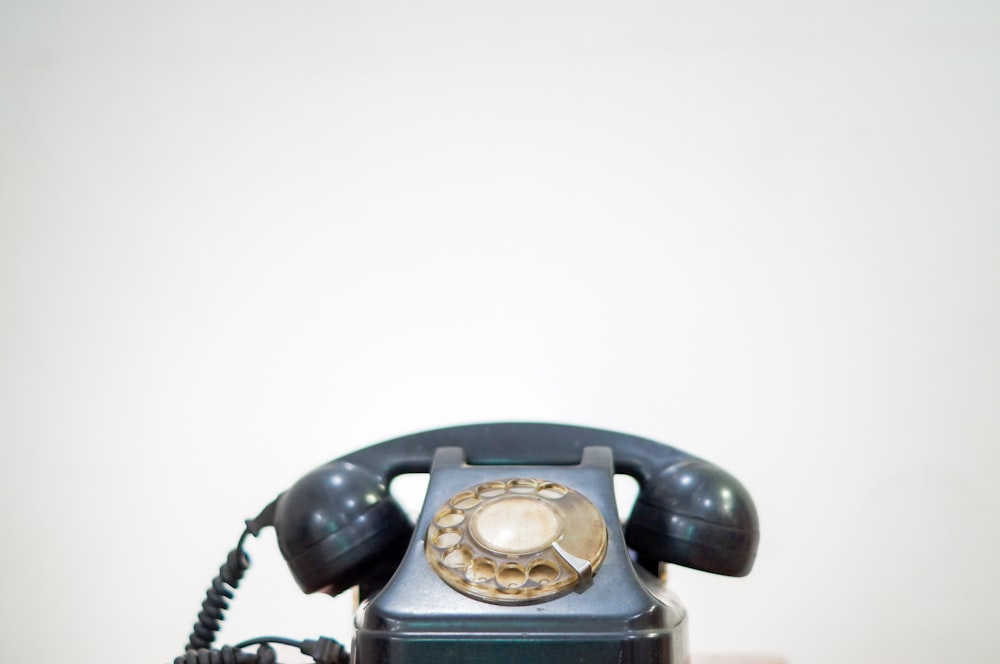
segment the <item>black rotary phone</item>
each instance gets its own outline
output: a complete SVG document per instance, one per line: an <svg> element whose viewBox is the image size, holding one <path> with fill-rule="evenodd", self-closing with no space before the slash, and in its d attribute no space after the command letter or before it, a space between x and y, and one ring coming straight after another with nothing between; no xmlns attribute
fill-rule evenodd
<svg viewBox="0 0 1000 664"><path fill-rule="evenodd" d="M676 449L635 436L575 426L523 423L495 423L441 429L398 438L343 456L307 474L253 518L210 589L184 655L174 661L185 664L267 664L276 660L271 644L295 645L318 662L365 664L505 664L509 662L681 664L688 662L686 612L660 580L661 563L672 563L723 575L746 576L752 568L759 536L757 516L750 494L735 478L714 465ZM268 636L210 650L223 613L249 563L242 549L244 539L273 525L282 553L303 592L335 595L357 585L362 601L356 617L351 655L331 638L300 642ZM403 473L431 473L423 508L414 527L388 491L389 482ZM614 473L628 474L638 481L639 494L626 523L619 524L613 485Z"/></svg>

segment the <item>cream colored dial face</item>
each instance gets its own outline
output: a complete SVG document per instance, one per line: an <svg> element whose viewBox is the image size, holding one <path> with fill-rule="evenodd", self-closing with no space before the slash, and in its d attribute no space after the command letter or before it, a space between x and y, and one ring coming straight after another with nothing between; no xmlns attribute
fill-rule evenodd
<svg viewBox="0 0 1000 664"><path fill-rule="evenodd" d="M492 603L526 603L553 598L589 581L603 560L607 546L607 529L599 510L587 498L563 484L532 478L512 478L487 482L458 493L438 509L427 533L425 552L431 566L445 582L463 594Z"/></svg>

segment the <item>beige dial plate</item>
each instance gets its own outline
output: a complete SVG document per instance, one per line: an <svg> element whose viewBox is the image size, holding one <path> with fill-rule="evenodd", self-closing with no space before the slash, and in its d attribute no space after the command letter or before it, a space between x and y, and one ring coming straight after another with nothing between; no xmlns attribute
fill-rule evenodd
<svg viewBox="0 0 1000 664"><path fill-rule="evenodd" d="M446 583L466 595L494 603L527 603L552 598L588 582L603 560L607 546L607 529L599 510L586 497L563 484L532 478L512 478L487 482L457 493L438 509L427 532L425 552L430 565Z"/></svg>

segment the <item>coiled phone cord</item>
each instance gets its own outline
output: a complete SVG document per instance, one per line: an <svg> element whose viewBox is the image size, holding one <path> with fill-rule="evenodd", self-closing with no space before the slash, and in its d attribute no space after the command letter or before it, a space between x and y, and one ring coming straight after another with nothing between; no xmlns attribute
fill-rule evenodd
<svg viewBox="0 0 1000 664"><path fill-rule="evenodd" d="M243 549L243 544L250 531L249 526L242 534L236 547L228 555L225 563L220 567L219 574L212 580L185 649L191 651L210 648L220 627L220 623L224 618L224 613L229 607L229 601L233 599L235 591L249 566L250 561Z"/></svg>
<svg viewBox="0 0 1000 664"><path fill-rule="evenodd" d="M260 637L247 640L232 646L224 646L220 649L208 649L188 650L185 654L175 658L173 664L277 664L276 654L270 643L286 645L298 648L301 652L310 656L319 664L348 664L350 660L349 653L336 641L325 636L315 640L298 641L279 637ZM259 645L256 653L245 652L241 649L253 645Z"/></svg>
<svg viewBox="0 0 1000 664"><path fill-rule="evenodd" d="M258 648L256 654L241 651L229 645L217 650L200 649L196 650L188 650L185 654L174 659L174 664L276 664L276 655L274 649L265 643Z"/></svg>
<svg viewBox="0 0 1000 664"><path fill-rule="evenodd" d="M311 640L298 641L281 637L260 637L246 640L233 646L224 646L220 649L210 649L236 589L251 563L243 548L247 535L256 536L264 526L272 525L277 499L264 509L256 518L246 521L246 527L240 537L237 545L228 555L217 576L212 580L185 649L185 654L174 658L174 664L277 664L275 651L270 644L278 644L291 646L312 657L317 664L349 664L349 654L340 643L327 637ZM241 650L252 645L259 645L256 654Z"/></svg>

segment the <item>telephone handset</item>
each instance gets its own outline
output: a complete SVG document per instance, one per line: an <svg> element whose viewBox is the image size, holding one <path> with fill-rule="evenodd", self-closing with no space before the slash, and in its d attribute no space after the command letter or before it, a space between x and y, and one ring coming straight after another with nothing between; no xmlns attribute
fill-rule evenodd
<svg viewBox="0 0 1000 664"><path fill-rule="evenodd" d="M351 655L329 639L296 644L317 661L362 664L410 664L460 662L499 663L529 657L548 662L686 663L686 614L678 599L659 582L660 563L671 563L724 575L744 576L752 569L759 536L757 516L750 494L734 477L708 462L671 447L631 435L574 426L526 423L494 423L447 428L401 437L348 454L309 472L248 523L246 532L213 583L185 654L174 661L195 664L275 661L268 643L292 643L269 636L219 650L208 650L233 591L249 563L241 547L246 536L273 525L282 554L302 591L336 594L357 585L363 600L357 616ZM388 491L389 483L400 474L431 473L422 511L414 527ZM619 524L612 479L616 472L634 477L640 491L626 523ZM263 643L255 655L241 649Z"/></svg>

